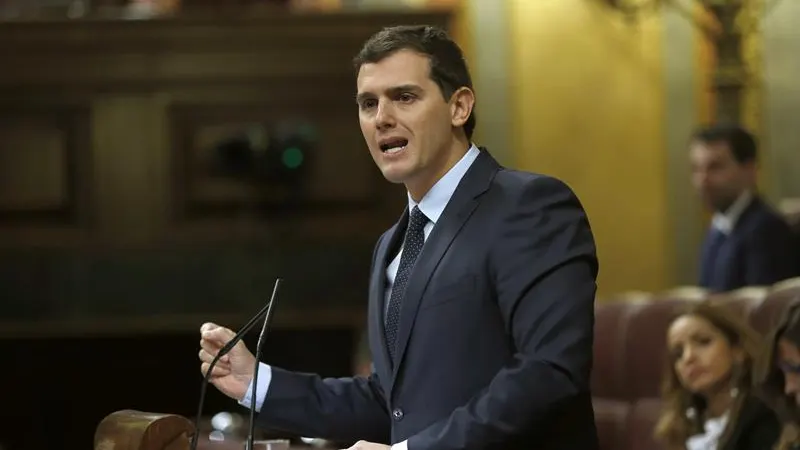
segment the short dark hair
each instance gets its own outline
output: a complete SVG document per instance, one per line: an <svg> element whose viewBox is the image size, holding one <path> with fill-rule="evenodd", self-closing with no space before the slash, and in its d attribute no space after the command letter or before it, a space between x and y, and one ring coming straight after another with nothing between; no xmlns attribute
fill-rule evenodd
<svg viewBox="0 0 800 450"><path fill-rule="evenodd" d="M735 159L739 164L743 164L755 162L757 158L757 145L755 137L742 126L735 124L716 124L711 126L702 128L696 131L692 139L706 144L725 143L729 147Z"/></svg>
<svg viewBox="0 0 800 450"><path fill-rule="evenodd" d="M376 63L401 50L411 50L428 57L430 64L430 77L438 86L446 101L461 87L473 88L471 77L461 49L448 35L446 31L436 26L424 25L405 25L399 26L387 27L371 36L365 43L353 62L357 72L363 64ZM463 127L468 139L471 139L476 123L474 108Z"/></svg>

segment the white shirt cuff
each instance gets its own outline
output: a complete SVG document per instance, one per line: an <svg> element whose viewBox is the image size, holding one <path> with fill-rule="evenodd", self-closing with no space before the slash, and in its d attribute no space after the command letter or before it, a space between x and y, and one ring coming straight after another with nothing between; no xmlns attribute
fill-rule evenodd
<svg viewBox="0 0 800 450"><path fill-rule="evenodd" d="M405 440L403 441L398 443L391 446L390 449L391 450L407 450L407 440Z"/></svg>
<svg viewBox="0 0 800 450"><path fill-rule="evenodd" d="M255 411L259 413L267 394L271 380L272 373L271 372L271 366L263 363L259 363L257 385ZM239 400L239 404L249 409L251 405L251 397L253 385L253 381L252 380L242 399Z"/></svg>

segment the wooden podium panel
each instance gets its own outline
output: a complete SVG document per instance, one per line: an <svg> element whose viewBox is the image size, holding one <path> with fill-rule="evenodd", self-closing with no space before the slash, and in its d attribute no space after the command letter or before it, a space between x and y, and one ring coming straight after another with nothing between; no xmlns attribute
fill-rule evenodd
<svg viewBox="0 0 800 450"><path fill-rule="evenodd" d="M155 413L132 410L119 410L105 417L97 427L94 442L94 450L189 450L194 426L187 418L173 414ZM198 442L197 450L243 450L245 443L237 440L229 441L214 441L202 436ZM283 440L273 440L269 441L255 441L253 450L288 450L283 444Z"/></svg>
<svg viewBox="0 0 800 450"><path fill-rule="evenodd" d="M122 410L109 415L99 424L95 435L94 450L183 450L188 449L191 437L194 431L194 426L189 420L181 416L175 415L152 413L130 410Z"/></svg>

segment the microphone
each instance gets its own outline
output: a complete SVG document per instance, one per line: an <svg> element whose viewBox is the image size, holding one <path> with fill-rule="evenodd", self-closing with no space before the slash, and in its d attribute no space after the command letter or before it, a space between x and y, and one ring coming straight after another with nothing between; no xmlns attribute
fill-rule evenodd
<svg viewBox="0 0 800 450"><path fill-rule="evenodd" d="M273 291L263 323L262 328L257 341L255 352L255 356L253 381L251 389L251 394L249 412L249 422L248 435L245 450L254 450L255 413L257 389L258 371L259 369L263 342L271 321L273 308L277 294L278 289L282 280L279 277L276 281Z"/></svg>
<svg viewBox="0 0 800 450"><path fill-rule="evenodd" d="M238 331L230 341L223 346L211 362L207 371L201 383L199 400L195 422L195 430L192 437L190 445L190 450L197 450L199 435L199 425L202 418L202 413L209 380L213 369L221 358L232 350L235 345L257 324L259 319L266 314L268 319L265 322L265 327L271 315L272 305L277 293L278 288L282 280L278 278L275 283L272 295L269 302ZM258 367L259 356L257 354L256 359L256 367ZM254 376L253 385L255 385L257 372ZM262 330L262 336L265 331ZM258 339L260 344L261 338Z"/></svg>

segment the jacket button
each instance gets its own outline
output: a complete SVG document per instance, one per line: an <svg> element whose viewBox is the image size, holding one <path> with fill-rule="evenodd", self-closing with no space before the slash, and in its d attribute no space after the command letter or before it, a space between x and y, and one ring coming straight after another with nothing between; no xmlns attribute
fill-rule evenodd
<svg viewBox="0 0 800 450"><path fill-rule="evenodd" d="M401 421L404 416L403 410L398 408L393 410L392 415L395 421Z"/></svg>

